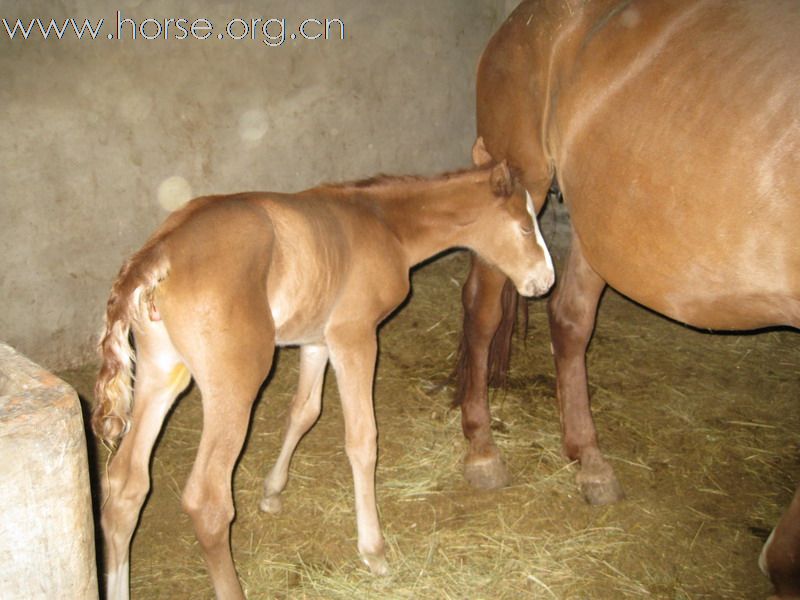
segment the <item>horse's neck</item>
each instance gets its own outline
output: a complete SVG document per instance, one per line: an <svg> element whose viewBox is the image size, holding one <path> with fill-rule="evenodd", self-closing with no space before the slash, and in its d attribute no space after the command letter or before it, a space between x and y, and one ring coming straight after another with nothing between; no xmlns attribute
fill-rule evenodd
<svg viewBox="0 0 800 600"><path fill-rule="evenodd" d="M477 220L480 208L479 203L473 201L467 190L469 185L448 182L431 185L412 185L392 191L388 196L381 199L382 215L387 225L401 242L411 267L447 249L468 244L467 225Z"/></svg>

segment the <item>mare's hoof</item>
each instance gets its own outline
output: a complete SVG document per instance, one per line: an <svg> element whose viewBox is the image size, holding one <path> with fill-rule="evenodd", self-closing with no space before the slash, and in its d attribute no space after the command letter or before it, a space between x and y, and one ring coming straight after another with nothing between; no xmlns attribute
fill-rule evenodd
<svg viewBox="0 0 800 600"><path fill-rule="evenodd" d="M616 477L610 467L605 468L598 471L589 470L585 467L582 467L576 478L582 494L587 502L592 505L606 505L616 503L624 498L624 492Z"/></svg>
<svg viewBox="0 0 800 600"><path fill-rule="evenodd" d="M773 539L775 531L774 527L767 540L763 546L761 552L759 556L758 564L761 571L765 576L770 577L769 568L767 558L767 553Z"/></svg>
<svg viewBox="0 0 800 600"><path fill-rule="evenodd" d="M380 576L388 576L390 572L389 566L384 554L378 554L362 553L361 556L363 562L369 569L373 575Z"/></svg>
<svg viewBox="0 0 800 600"><path fill-rule="evenodd" d="M277 514L281 512L282 508L282 501L280 495L276 494L277 495L265 496L261 501L259 507L261 511L272 514Z"/></svg>
<svg viewBox="0 0 800 600"><path fill-rule="evenodd" d="M464 476L468 483L475 488L488 490L497 489L508 486L511 481L511 476L501 457L497 456L490 458L466 463L464 469Z"/></svg>

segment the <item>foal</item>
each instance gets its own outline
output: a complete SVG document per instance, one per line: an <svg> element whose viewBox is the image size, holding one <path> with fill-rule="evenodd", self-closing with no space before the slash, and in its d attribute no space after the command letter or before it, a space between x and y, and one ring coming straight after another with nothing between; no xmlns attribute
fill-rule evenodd
<svg viewBox="0 0 800 600"><path fill-rule="evenodd" d="M554 282L552 263L538 228L532 203L503 164L427 179L385 177L351 184L323 186L296 194L250 193L196 199L171 215L142 248L123 265L108 301L105 332L100 345L103 362L95 388L97 404L91 421L96 435L112 446L120 444L108 468L108 487L102 511L109 600L128 598L130 541L150 485L148 465L154 442L173 402L193 376L202 394L203 428L196 459L181 500L191 519L218 598L244 598L231 555L229 535L234 509L230 478L246 434L252 403L271 367L275 345L301 345L299 383L280 456L265 484L264 510L278 511L292 451L319 414L324 370L329 359L336 373L346 427L346 449L354 479L359 553L373 574L388 572L375 500L376 430L372 402L378 324L400 304L409 292L409 268L449 247L468 247L508 275L522 295L544 294ZM128 341L131 330L136 340L136 375L134 389L130 389L133 353Z"/></svg>

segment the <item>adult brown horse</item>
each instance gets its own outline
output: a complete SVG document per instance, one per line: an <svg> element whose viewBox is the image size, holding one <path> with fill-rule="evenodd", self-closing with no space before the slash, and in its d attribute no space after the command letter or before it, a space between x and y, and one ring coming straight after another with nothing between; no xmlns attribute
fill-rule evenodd
<svg viewBox="0 0 800 600"><path fill-rule="evenodd" d="M572 218L573 235L567 263L548 305L565 454L580 463L578 481L589 503L613 503L623 495L612 469L599 450L588 397L585 356L602 290L608 284L640 303L678 321L713 330L754 329L774 325L800 326L800 68L800 3L795 0L529 0L522 3L490 41L479 65L477 95L478 139L474 152L475 160L505 159L522 173L523 183L540 207L555 176ZM514 292L499 302L505 278L476 259L463 293L465 316L458 399L462 407L464 432L470 443L465 472L471 483L488 488L504 484L508 476L490 432L486 389L489 349L507 350L506 334L494 336L499 324L513 318ZM781 595L800 594L800 494L762 552L762 568L768 570Z"/></svg>

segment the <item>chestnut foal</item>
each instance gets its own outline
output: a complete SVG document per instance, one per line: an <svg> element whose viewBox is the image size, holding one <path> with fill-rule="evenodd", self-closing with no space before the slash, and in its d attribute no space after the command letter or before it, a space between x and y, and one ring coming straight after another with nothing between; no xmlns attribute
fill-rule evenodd
<svg viewBox="0 0 800 600"><path fill-rule="evenodd" d="M203 428L195 461L181 501L191 518L218 598L244 598L231 555L229 532L234 513L231 482L233 468L243 444L254 399L271 367L275 345L301 345L300 373L282 451L265 484L264 511L278 511L293 449L319 415L323 375L329 359L336 373L345 418L346 448L354 479L359 553L373 574L388 573L375 499L376 429L372 403L373 380L377 350L376 326L402 302L409 290L409 268L451 247L467 247L504 272L524 296L546 293L554 281L552 262L540 234L530 198L503 164L426 179L384 177L351 184L326 185L296 194L250 193L196 199L168 217L146 244L123 265L108 301L105 332L100 345L103 362L95 390L97 402L92 421L95 433L110 446L118 446L109 466L102 514L109 600L129 597L129 544L150 485L148 465L155 439L175 398L194 378L202 394ZM128 341L131 330L136 340L136 375L134 389L130 389L133 353Z"/></svg>

